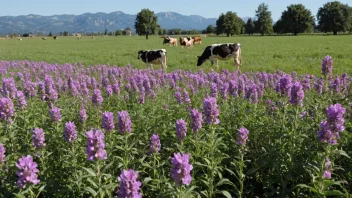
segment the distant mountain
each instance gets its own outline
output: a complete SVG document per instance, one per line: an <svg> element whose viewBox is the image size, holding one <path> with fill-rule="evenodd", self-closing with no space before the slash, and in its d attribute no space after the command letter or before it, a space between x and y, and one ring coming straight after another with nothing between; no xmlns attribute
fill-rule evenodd
<svg viewBox="0 0 352 198"><path fill-rule="evenodd" d="M55 34L66 31L71 32L77 32L81 33L86 32L102 32L106 29L109 31L115 31L119 29L132 28L134 32L134 24L136 15L127 14L120 11L109 13L104 13L100 12L96 13L87 13L79 15L62 15L44 16L29 14L31 15L11 16L4 16L0 17L0 34L19 33L17 34L30 33L39 33L48 34L50 31ZM192 15L188 16L173 12L162 12L156 14L158 17L158 22L161 27L167 29L179 28L186 30L196 29L197 30L203 30L209 25L215 25L217 18L207 18L196 15Z"/></svg>

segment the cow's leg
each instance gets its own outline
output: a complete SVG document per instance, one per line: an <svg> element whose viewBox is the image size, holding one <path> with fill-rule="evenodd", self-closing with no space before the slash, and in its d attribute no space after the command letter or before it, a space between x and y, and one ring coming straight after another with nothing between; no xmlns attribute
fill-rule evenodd
<svg viewBox="0 0 352 198"><path fill-rule="evenodd" d="M241 64L239 58L239 54L237 53L236 52L235 56L234 60L235 58L234 62L235 60L235 66L237 66L237 69L238 71Z"/></svg>
<svg viewBox="0 0 352 198"><path fill-rule="evenodd" d="M218 59L216 59L216 64L217 70L219 68L218 61Z"/></svg>

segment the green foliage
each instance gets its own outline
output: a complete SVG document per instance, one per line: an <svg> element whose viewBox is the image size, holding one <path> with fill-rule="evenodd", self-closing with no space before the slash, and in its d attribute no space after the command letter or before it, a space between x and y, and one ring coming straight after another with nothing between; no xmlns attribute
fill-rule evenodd
<svg viewBox="0 0 352 198"><path fill-rule="evenodd" d="M217 32L217 34L227 33L225 34L229 37L231 35L239 35L244 24L243 23L242 19L240 17L239 18L235 12L228 11L225 15L221 14L218 19L216 23L217 27L216 26Z"/></svg>
<svg viewBox="0 0 352 198"><path fill-rule="evenodd" d="M268 5L264 3L263 3L259 5L257 10L256 11L255 10L257 19L255 22L256 31L260 33L263 37L264 34L271 34L273 31L273 21L271 15L271 13L268 8Z"/></svg>
<svg viewBox="0 0 352 198"><path fill-rule="evenodd" d="M250 35L254 35L253 34L255 31L255 25L252 19L253 18L249 18L246 23L245 26L245 28L246 34Z"/></svg>
<svg viewBox="0 0 352 198"><path fill-rule="evenodd" d="M146 35L146 39L148 39L148 36L151 35L155 34L158 32L158 28L160 28L160 27L157 22L157 16L155 16L153 11L151 11L148 9L142 9L141 12L138 13L136 17L135 24L135 28L138 35Z"/></svg>
<svg viewBox="0 0 352 198"><path fill-rule="evenodd" d="M208 25L205 31L205 33L210 34L216 33L215 32L215 27L212 25Z"/></svg>
<svg viewBox="0 0 352 198"><path fill-rule="evenodd" d="M300 4L293 4L289 6L286 8L288 9L283 12L280 20L276 27L274 28L278 34L278 32L292 33L295 35L299 34L297 33L302 33L307 31L310 26L311 28L314 23L314 18L311 13L311 11L305 8L304 5Z"/></svg>
<svg viewBox="0 0 352 198"><path fill-rule="evenodd" d="M329 2L323 5L323 7L319 8L317 16L318 21L319 29L324 32L333 32L334 35L337 35L338 32L343 32L347 31L351 28L352 22L352 13L351 9L347 4L343 4L338 1L333 1L335 2Z"/></svg>
<svg viewBox="0 0 352 198"><path fill-rule="evenodd" d="M53 36L51 31L48 35L48 36L52 37Z"/></svg>
<svg viewBox="0 0 352 198"><path fill-rule="evenodd" d="M116 30L115 35L116 36L123 35L123 31L121 30Z"/></svg>

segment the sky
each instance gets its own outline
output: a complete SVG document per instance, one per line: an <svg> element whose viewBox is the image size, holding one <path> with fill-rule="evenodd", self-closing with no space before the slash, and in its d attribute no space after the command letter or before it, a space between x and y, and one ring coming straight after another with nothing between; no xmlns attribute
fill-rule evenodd
<svg viewBox="0 0 352 198"><path fill-rule="evenodd" d="M185 15L199 15L208 18L216 18L222 13L229 11L236 12L239 17L252 17L255 15L255 11L260 3L264 2L269 5L269 9L272 13L272 16L275 22L280 18L282 11L284 11L288 5L301 3L311 10L315 17L318 10L324 3L329 2L329 0L218 0L179 0L175 1L165 0L58 0L54 1L42 0L0 0L0 16L13 16L33 14L48 16L58 14L76 14L103 12L107 12L121 11L128 14L135 14L144 8L148 8L156 13L161 12L166 12L170 11L179 13ZM352 7L352 0L340 0L341 3L348 3Z"/></svg>

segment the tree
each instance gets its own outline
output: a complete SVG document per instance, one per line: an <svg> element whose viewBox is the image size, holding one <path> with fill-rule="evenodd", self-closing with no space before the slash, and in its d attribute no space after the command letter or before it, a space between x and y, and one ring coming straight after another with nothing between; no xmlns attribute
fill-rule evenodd
<svg viewBox="0 0 352 198"><path fill-rule="evenodd" d="M241 18L239 18L235 12L228 11L225 15L223 14L220 15L219 18L216 23L217 25L217 33L218 35L224 33L226 33L229 38L230 35L239 34L241 33L241 29L243 25L243 22Z"/></svg>
<svg viewBox="0 0 352 198"><path fill-rule="evenodd" d="M52 37L52 32L51 32L47 35L50 37Z"/></svg>
<svg viewBox="0 0 352 198"><path fill-rule="evenodd" d="M107 35L108 34L108 30L106 29L105 28L104 35Z"/></svg>
<svg viewBox="0 0 352 198"><path fill-rule="evenodd" d="M222 12L221 14L217 20L216 23L216 34L219 35L224 33L224 28L225 30L224 26L225 16Z"/></svg>
<svg viewBox="0 0 352 198"><path fill-rule="evenodd" d="M248 35L253 35L253 34L255 31L255 25L252 19L253 18L249 18L247 21L247 22L244 27L245 27L245 30Z"/></svg>
<svg viewBox="0 0 352 198"><path fill-rule="evenodd" d="M278 34L280 34L284 33L284 25L282 19L280 19L274 24L273 29L273 31Z"/></svg>
<svg viewBox="0 0 352 198"><path fill-rule="evenodd" d="M216 33L215 32L215 27L212 25L208 25L205 31L205 33L210 34Z"/></svg>
<svg viewBox="0 0 352 198"><path fill-rule="evenodd" d="M115 32L115 36L123 35L123 31L121 30L116 30Z"/></svg>
<svg viewBox="0 0 352 198"><path fill-rule="evenodd" d="M256 9L256 13L257 21L255 22L256 30L263 36L265 35L263 34L268 34L272 33L273 29L273 23L271 15L271 13L268 9L268 5L267 5L264 3L263 3L259 5L257 11Z"/></svg>
<svg viewBox="0 0 352 198"><path fill-rule="evenodd" d="M281 30L281 31L293 33L296 35L300 33L306 32L309 27L313 24L314 24L314 18L312 15L310 10L306 9L304 5L300 4L293 4L287 7L287 9L282 14L280 21L283 24L280 24L282 29Z"/></svg>
<svg viewBox="0 0 352 198"><path fill-rule="evenodd" d="M351 9L347 4L343 4L337 1L333 1L335 2L329 2L323 5L323 7L319 8L317 15L319 29L324 32L327 32L332 31L334 35L337 35L337 32L350 30L348 29L350 28L352 21L352 14Z"/></svg>
<svg viewBox="0 0 352 198"><path fill-rule="evenodd" d="M148 39L148 37L150 34L154 34L158 32L158 28L160 27L157 22L157 16L155 16L153 11L151 11L148 9L142 9L141 12L138 13L135 21L135 25L136 33L139 35L146 35L146 39Z"/></svg>

